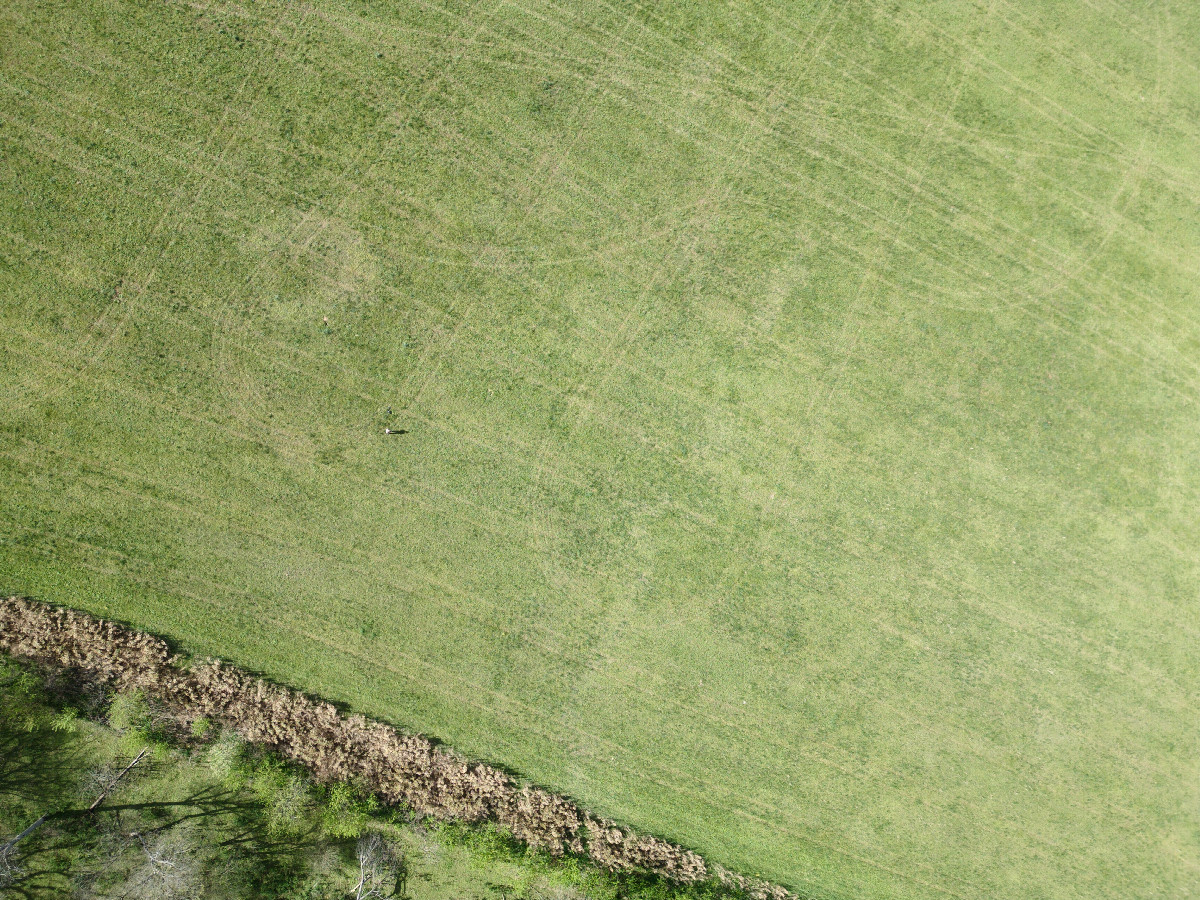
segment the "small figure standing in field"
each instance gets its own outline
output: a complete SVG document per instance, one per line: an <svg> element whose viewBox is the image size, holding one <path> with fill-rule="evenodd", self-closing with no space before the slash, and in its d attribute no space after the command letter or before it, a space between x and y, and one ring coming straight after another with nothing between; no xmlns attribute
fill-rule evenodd
<svg viewBox="0 0 1200 900"><path fill-rule="evenodd" d="M402 435L407 433L407 430L403 429L395 429L385 428L385 435Z"/></svg>

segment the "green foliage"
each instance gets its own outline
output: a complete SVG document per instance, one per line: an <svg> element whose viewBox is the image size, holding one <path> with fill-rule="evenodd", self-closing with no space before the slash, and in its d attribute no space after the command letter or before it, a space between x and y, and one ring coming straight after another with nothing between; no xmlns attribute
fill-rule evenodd
<svg viewBox="0 0 1200 900"><path fill-rule="evenodd" d="M212 727L211 721L205 717L199 717L192 722L190 728L191 734L197 738L202 738L209 734Z"/></svg>
<svg viewBox="0 0 1200 900"><path fill-rule="evenodd" d="M31 672L11 662L0 658L0 724L7 732L22 732L28 734L54 724L54 718L45 707L40 682Z"/></svg>
<svg viewBox="0 0 1200 900"><path fill-rule="evenodd" d="M57 732L61 732L74 733L77 729L78 725L77 721L78 717L77 711L68 707L59 711L51 718L50 725L51 729Z"/></svg>
<svg viewBox="0 0 1200 900"><path fill-rule="evenodd" d="M259 755L252 765L247 783L251 792L263 805L269 830L274 834L286 836L297 836L313 827L312 816L317 807L307 780L291 766L269 755Z"/></svg>
<svg viewBox="0 0 1200 900"><path fill-rule="evenodd" d="M522 859L527 857L535 863L542 857L535 852L529 852L526 847L517 841L504 829L490 822L476 828L448 823L439 828L441 833L447 839L460 842L469 849L475 858L484 862Z"/></svg>
<svg viewBox="0 0 1200 900"><path fill-rule="evenodd" d="M115 737L79 718L71 707L56 706L34 669L0 656L0 843L6 842L45 815L51 818L49 823L19 845L16 852L0 862L0 897L59 898L68 884L69 854L61 847L45 846L47 838L70 832L71 822L53 820L54 815L77 804L88 774L104 767L116 745ZM26 880L33 878L38 891L28 892Z"/></svg>
<svg viewBox="0 0 1200 900"><path fill-rule="evenodd" d="M152 726L151 714L143 691L132 691L115 695L109 708L108 717L108 724L117 731L138 734L148 734Z"/></svg>
<svg viewBox="0 0 1200 900"><path fill-rule="evenodd" d="M0 586L128 621L500 762L605 814L813 893L862 898L1187 896L1196 894L1198 632L1200 285L1200 4L1193 1L1055 3L575 0L256 3L0 2ZM18 709L11 721L53 735Z"/></svg>
<svg viewBox="0 0 1200 900"><path fill-rule="evenodd" d="M350 839L357 838L380 809L378 802L372 795L365 796L353 786L345 783L339 783L324 787L320 791L322 829L328 836L339 839Z"/></svg>
<svg viewBox="0 0 1200 900"><path fill-rule="evenodd" d="M152 758L161 761L169 752L167 736L162 723L156 715L144 692L138 690L115 694L108 710L108 724L120 734L120 746L125 753L132 756L144 749L148 750Z"/></svg>

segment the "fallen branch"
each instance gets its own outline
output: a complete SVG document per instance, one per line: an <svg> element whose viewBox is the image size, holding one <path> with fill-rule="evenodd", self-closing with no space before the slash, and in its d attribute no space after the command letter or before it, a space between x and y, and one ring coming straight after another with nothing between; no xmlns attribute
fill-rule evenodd
<svg viewBox="0 0 1200 900"><path fill-rule="evenodd" d="M148 748L143 748L138 754L104 789L88 808L87 811L90 812L96 809L119 780L134 767L148 752Z"/></svg>
<svg viewBox="0 0 1200 900"><path fill-rule="evenodd" d="M20 841L33 833L51 819L66 817L78 813L78 810L61 810L56 812L43 814L22 832L13 838L0 849L0 859L4 859ZM100 805L115 784L141 760L147 752L148 748L143 749L108 785L84 812L92 812Z"/></svg>

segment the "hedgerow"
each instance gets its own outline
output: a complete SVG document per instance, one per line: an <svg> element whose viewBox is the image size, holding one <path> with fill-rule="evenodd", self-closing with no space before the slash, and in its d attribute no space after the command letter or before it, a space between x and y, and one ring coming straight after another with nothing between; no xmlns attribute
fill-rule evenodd
<svg viewBox="0 0 1200 900"><path fill-rule="evenodd" d="M422 736L403 733L384 723L342 712L329 703L274 684L215 659L190 664L172 652L166 641L83 613L14 597L0 600L0 651L81 672L129 695L144 694L172 714L185 731L215 723L306 768L318 784L359 784L387 804L403 804L420 816L467 823L496 822L531 847L555 856L584 855L611 872L648 873L678 884L695 884L711 879L757 900L796 900L782 887L709 866L697 853L656 837L639 833L581 810L568 799L531 785L520 785L497 768L470 761Z"/></svg>

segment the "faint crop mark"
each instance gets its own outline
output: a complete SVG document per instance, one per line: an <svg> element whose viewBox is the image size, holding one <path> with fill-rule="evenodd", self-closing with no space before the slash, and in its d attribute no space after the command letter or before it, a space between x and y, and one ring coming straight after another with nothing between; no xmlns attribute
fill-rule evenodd
<svg viewBox="0 0 1200 900"><path fill-rule="evenodd" d="M227 155L237 142L241 129L236 126L218 156L216 164L209 168L191 198L182 209L180 192L176 193L174 201L167 205L143 242L143 246L128 269L131 274L122 279L122 285L128 284L128 290L114 292L114 297L88 332L68 354L73 363L86 353L88 357L75 367L73 373L53 388L39 390L14 405L20 409L29 409L34 402L51 400L61 396L101 360L123 332L137 300L150 286L157 276L159 266L178 240L182 228L176 225L167 243L158 246L151 259L151 248L170 218L179 216L186 217L196 209ZM206 137L206 147L216 141L237 102L251 79L253 72L247 72L240 82L232 100L227 106L216 129ZM107 328L108 335L98 346L92 347L92 337L99 328ZM121 311L116 323L107 326L107 320L117 310ZM291 9L285 6L279 17L280 23ZM298 29L304 20L302 15L292 30ZM138 276L133 273L146 267L145 274Z"/></svg>

